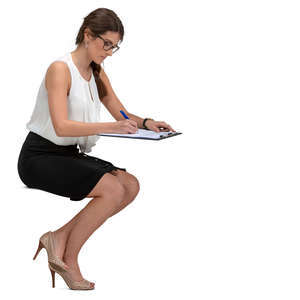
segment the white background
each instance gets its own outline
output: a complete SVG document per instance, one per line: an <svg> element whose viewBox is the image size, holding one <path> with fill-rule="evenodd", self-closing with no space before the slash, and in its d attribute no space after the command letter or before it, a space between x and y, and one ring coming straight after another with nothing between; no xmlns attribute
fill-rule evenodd
<svg viewBox="0 0 300 300"><path fill-rule="evenodd" d="M65 299L82 297L98 299L300 299L299 189L300 169L299 152L299 81L300 77L299 54L299 8L296 1L216 1L92 1L26 1L2 2L0 9L1 35L1 168L2 172L1 249L1 294L10 293L6 298L52 299L57 296ZM120 100L129 111L142 117L149 117L167 122L183 135L156 142L150 141L101 137L91 154L110 161L135 175L140 181L141 190L134 202L102 225L90 238L82 248L78 258L83 277L96 282L95 291L70 291L60 276L56 275L56 288L52 290L45 249L32 261L40 235L49 230L55 230L70 219L92 199L87 199L77 202L43 191L26 189L17 174L17 160L22 144L28 132L25 126L31 115L40 83L50 63L62 54L75 49L75 38L84 17L99 6L113 9L122 20L125 30L124 40L119 51L105 60L105 69ZM102 105L102 121L115 121L112 117Z"/></svg>

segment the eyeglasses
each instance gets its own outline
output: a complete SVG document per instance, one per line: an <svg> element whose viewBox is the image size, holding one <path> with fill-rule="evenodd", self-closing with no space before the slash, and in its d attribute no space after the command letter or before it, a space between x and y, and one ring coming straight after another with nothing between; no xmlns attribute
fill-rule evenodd
<svg viewBox="0 0 300 300"><path fill-rule="evenodd" d="M99 34L96 36L103 40L104 44L103 48L105 51L109 51L109 50L113 49L113 53L114 53L119 50L120 47L118 45L114 46L113 45L110 41L108 41L104 40Z"/></svg>

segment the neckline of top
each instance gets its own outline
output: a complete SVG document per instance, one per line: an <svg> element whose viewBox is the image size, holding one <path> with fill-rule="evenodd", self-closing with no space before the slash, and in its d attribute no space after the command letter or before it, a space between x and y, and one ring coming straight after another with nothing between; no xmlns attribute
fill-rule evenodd
<svg viewBox="0 0 300 300"><path fill-rule="evenodd" d="M68 52L69 57L71 62L72 63L79 74L79 75L83 80L84 82L89 83L92 81L93 73L93 71L89 80L86 80L81 74L79 70L75 64L73 60L71 52Z"/></svg>

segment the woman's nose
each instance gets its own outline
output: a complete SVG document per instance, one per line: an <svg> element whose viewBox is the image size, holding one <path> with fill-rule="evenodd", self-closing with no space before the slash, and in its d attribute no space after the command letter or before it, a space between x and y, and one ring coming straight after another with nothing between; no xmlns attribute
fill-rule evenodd
<svg viewBox="0 0 300 300"><path fill-rule="evenodd" d="M107 55L112 56L113 52L112 51L114 50L111 49L107 51L106 50Z"/></svg>

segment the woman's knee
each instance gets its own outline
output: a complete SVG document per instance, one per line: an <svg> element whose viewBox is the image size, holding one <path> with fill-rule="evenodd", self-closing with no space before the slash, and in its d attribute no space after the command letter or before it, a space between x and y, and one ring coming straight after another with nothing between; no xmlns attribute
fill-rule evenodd
<svg viewBox="0 0 300 300"><path fill-rule="evenodd" d="M140 185L138 179L133 175L129 173L128 174L129 176L127 182L125 184L125 189L127 189L133 197L134 199L138 193L140 189Z"/></svg>
<svg viewBox="0 0 300 300"><path fill-rule="evenodd" d="M105 173L98 182L92 190L87 196L88 197L97 197L102 196L107 198L111 198L118 206L121 203L125 194L125 190L124 186L120 183L118 179L114 176L108 173Z"/></svg>
<svg viewBox="0 0 300 300"><path fill-rule="evenodd" d="M138 179L133 175L128 172L117 170L118 171L113 171L113 173L112 174L116 176L121 184L123 185L125 189L127 194L129 194L134 198L138 193L140 189L140 185Z"/></svg>

